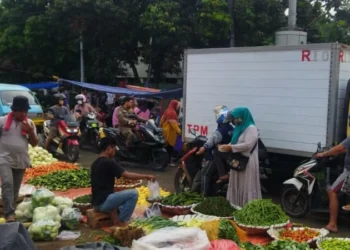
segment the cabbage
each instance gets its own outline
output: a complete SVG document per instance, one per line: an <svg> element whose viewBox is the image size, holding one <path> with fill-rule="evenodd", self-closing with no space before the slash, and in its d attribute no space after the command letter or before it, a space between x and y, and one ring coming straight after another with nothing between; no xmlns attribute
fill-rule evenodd
<svg viewBox="0 0 350 250"><path fill-rule="evenodd" d="M45 240L47 241L52 240L58 235L60 226L61 226L59 222L56 222L51 219L45 218L43 218L39 220L31 224L31 225L28 230L29 233L33 240Z"/></svg>
<svg viewBox="0 0 350 250"><path fill-rule="evenodd" d="M72 230L74 230L79 229L81 217L82 217L80 210L76 208L65 208L62 213L62 225L66 228Z"/></svg>
<svg viewBox="0 0 350 250"><path fill-rule="evenodd" d="M61 219L58 208L50 205L49 206L43 207L38 207L34 209L33 218L33 222L40 221L38 220L45 219L50 219L56 222L60 223Z"/></svg>
<svg viewBox="0 0 350 250"><path fill-rule="evenodd" d="M62 212L65 208L69 208L73 207L73 201L70 199L65 197L57 196L56 196L51 203L51 205L56 206L59 210L61 214Z"/></svg>
<svg viewBox="0 0 350 250"><path fill-rule="evenodd" d="M47 165L58 161L54 158L53 155L44 149L40 147L29 147L28 152L31 162L33 168L40 165Z"/></svg>
<svg viewBox="0 0 350 250"><path fill-rule="evenodd" d="M18 205L15 212L17 220L21 222L26 222L31 221L31 220L33 216L33 209L32 200L28 198L26 198Z"/></svg>
<svg viewBox="0 0 350 250"><path fill-rule="evenodd" d="M43 188L40 188L34 192L32 197L33 207L35 207L33 208L46 206L50 204L54 198L54 193L53 193L47 189Z"/></svg>

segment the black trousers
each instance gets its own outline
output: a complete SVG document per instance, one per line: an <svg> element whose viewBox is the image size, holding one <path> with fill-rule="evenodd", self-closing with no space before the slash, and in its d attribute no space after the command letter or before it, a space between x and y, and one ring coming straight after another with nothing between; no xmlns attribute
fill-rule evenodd
<svg viewBox="0 0 350 250"><path fill-rule="evenodd" d="M216 148L213 152L214 158L215 163L219 177L221 177L227 175L230 169L229 165L226 163L233 154L232 152L221 152L217 149Z"/></svg>

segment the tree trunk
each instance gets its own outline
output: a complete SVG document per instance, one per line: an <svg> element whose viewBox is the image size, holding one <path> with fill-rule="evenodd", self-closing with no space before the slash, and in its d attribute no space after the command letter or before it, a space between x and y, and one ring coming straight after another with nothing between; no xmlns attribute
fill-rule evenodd
<svg viewBox="0 0 350 250"><path fill-rule="evenodd" d="M140 82L139 76L135 63L131 62L133 63L129 63L130 66L133 72L135 81L138 83Z"/></svg>

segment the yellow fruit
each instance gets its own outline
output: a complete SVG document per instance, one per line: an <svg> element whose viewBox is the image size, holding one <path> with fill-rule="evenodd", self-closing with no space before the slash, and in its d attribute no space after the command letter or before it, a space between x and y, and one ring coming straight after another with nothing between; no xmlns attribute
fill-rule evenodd
<svg viewBox="0 0 350 250"><path fill-rule="evenodd" d="M5 224L6 222L4 218L0 218L0 224Z"/></svg>

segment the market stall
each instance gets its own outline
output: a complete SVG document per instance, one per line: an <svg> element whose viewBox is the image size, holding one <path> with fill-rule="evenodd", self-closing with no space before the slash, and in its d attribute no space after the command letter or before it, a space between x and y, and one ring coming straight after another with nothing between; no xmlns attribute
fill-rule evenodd
<svg viewBox="0 0 350 250"><path fill-rule="evenodd" d="M134 250L162 249L215 250L235 249L250 250L283 250L290 249L307 250L315 248L326 250L345 249L350 249L350 239L332 238L327 237L329 232L324 229L310 228L292 224L279 205L275 204L270 200L262 199L251 201L242 208L229 203L224 197L213 197L205 198L195 192L171 193L164 190L155 182L144 183L140 180L132 181L121 178L115 181L115 191L130 189L136 189L140 196L129 226L122 228L112 227L100 228L111 235L101 241L108 241L109 243ZM86 213L88 209L92 209L91 202L90 173L88 169L84 169L77 165L58 161L42 148L29 148L29 154L33 163L33 168L26 170L25 179L21 189L22 202L18 204L16 211L17 219L27 227L29 234L34 241L49 241L67 239L76 239L80 236L81 224L88 224ZM0 225L4 221L0 219Z"/></svg>

